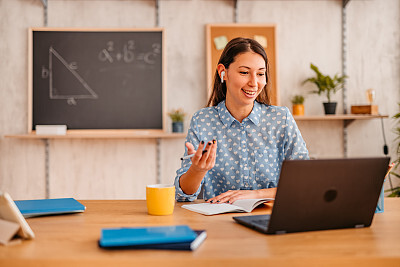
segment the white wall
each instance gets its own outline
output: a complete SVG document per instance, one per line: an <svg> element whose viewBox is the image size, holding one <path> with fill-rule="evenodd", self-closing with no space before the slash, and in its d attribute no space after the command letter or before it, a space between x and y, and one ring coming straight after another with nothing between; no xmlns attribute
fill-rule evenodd
<svg viewBox="0 0 400 267"><path fill-rule="evenodd" d="M0 190L7 191L16 199L41 198L45 197L45 151L43 141L4 138L4 135L27 133L28 46L27 33L28 27L44 27L43 8L41 0L0 0ZM341 1L324 0L318 1L302 1L238 0L238 23L272 23L277 25L278 76L281 104L290 107L290 97L294 94L311 91L312 85L301 86L301 81L312 75L309 65L312 61L324 72L331 74L341 72ZM156 181L156 141L151 139L124 139L120 140L53 140L49 141L50 161L50 197L74 197L80 199L112 199L145 198L145 185ZM359 104L364 101L364 90L374 88L377 93L376 101L382 114L392 116L397 113L400 100L400 0L371 0L365 1L353 0L347 5L348 59L348 110L351 104ZM166 28L167 72L167 104L169 108L183 107L189 115L206 104L206 72L205 23L232 23L234 19L234 3L229 0L160 0L159 12L160 26ZM155 0L135 0L128 1L105 0L48 0L48 27L132 27L143 28L156 26ZM312 156L317 157L343 157L342 122L306 122L302 121L298 123ZM348 128L348 156L381 156L383 143L380 120L354 121ZM163 139L160 144L162 181L171 183L180 164L179 159L183 152L183 139ZM321 115L323 98L316 95L308 95L306 99L306 115ZM384 125L391 156L395 158L394 147L394 119L384 119ZM334 97L339 101L339 114L343 109L341 92Z"/></svg>

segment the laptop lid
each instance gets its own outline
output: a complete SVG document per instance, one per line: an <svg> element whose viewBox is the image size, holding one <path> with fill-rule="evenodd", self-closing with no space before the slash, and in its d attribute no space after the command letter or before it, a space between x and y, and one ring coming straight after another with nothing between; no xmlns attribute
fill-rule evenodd
<svg viewBox="0 0 400 267"><path fill-rule="evenodd" d="M309 231L359 227L366 227L370 226L373 218L390 159L381 157L382 158L364 158L301 160L284 161L282 167L273 209L271 215L259 215L234 217L235 221L246 226L267 234L274 234Z"/></svg>
<svg viewBox="0 0 400 267"><path fill-rule="evenodd" d="M361 227L369 227L372 221L388 166L390 158L358 158L336 159L300 160L284 161L282 167L275 200L267 232L271 234L346 228Z"/></svg>

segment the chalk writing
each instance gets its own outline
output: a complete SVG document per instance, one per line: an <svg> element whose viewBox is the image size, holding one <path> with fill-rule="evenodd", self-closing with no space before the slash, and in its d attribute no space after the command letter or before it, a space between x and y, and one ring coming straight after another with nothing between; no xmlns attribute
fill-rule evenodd
<svg viewBox="0 0 400 267"><path fill-rule="evenodd" d="M53 47L49 47L49 68L47 69L42 65L42 79L49 79L49 99L66 99L69 105L77 105L76 99L96 99L99 97L95 92L81 76L77 73L78 67L77 62L72 62L68 63ZM65 70L70 74L73 79L77 80L82 87L77 89L81 89L82 93L76 94L71 94L71 88L56 88L53 82L55 78L53 77L57 75L57 71L62 71L54 69L54 65L56 62L61 63ZM57 85L62 87L62 84Z"/></svg>
<svg viewBox="0 0 400 267"><path fill-rule="evenodd" d="M116 50L116 44L112 41L108 41L105 48L100 51L98 55L98 59L102 62L114 63L115 62L124 62L128 64L135 61L142 61L150 65L155 64L157 58L161 53L161 44L155 43L151 45L152 50L148 52L144 52L138 53L135 51L136 45L134 40L129 40L122 46L122 50Z"/></svg>

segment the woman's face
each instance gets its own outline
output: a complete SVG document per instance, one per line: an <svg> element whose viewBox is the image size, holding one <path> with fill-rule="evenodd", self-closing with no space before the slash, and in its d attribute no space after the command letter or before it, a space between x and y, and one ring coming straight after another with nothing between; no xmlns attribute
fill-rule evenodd
<svg viewBox="0 0 400 267"><path fill-rule="evenodd" d="M249 105L253 106L254 101L266 85L266 67L264 58L259 54L252 52L245 52L236 56L234 61L226 71L226 76L225 80L227 88L227 92L226 99L227 105L234 106L238 108L244 107Z"/></svg>

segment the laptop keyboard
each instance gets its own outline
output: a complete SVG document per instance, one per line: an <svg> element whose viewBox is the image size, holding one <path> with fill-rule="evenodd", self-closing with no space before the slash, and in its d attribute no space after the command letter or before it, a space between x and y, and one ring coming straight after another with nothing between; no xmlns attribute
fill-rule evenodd
<svg viewBox="0 0 400 267"><path fill-rule="evenodd" d="M234 220L241 224L254 229L263 233L267 233L268 229L269 219L270 221L270 215L268 214L266 215L255 215L245 216L233 217Z"/></svg>
<svg viewBox="0 0 400 267"><path fill-rule="evenodd" d="M270 219L270 215L260 215L259 217L257 216L259 218L256 218L252 219L252 223L258 225L262 227L267 227L268 223Z"/></svg>

